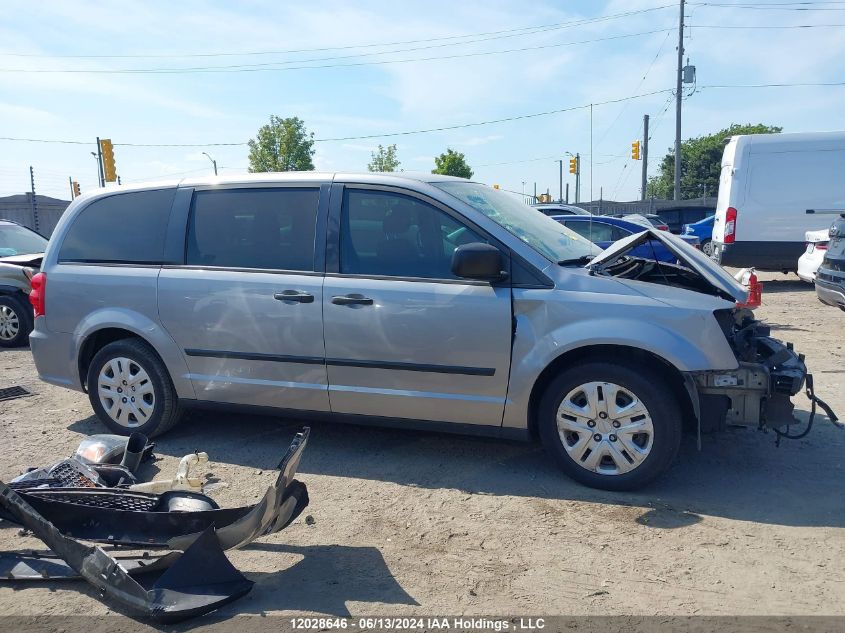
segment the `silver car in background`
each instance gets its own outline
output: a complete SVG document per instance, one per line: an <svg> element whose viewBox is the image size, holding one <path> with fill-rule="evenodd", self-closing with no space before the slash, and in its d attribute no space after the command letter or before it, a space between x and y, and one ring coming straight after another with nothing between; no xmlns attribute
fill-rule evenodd
<svg viewBox="0 0 845 633"><path fill-rule="evenodd" d="M793 421L790 397L801 389L807 371L797 353L767 336L768 330L735 303L745 301L747 291L710 259L667 232L648 227L601 252L593 244L510 195L479 183L436 175L312 173L308 172L161 183L101 190L75 199L54 232L31 294L36 316L31 346L40 377L50 383L87 392L97 416L115 433L161 434L177 423L185 406L246 408L347 421L524 438L539 437L564 471L586 485L618 490L640 487L668 468L677 453L684 425L701 434L732 424L783 426ZM679 257L676 265L641 259L626 254L649 239L659 241Z"/></svg>

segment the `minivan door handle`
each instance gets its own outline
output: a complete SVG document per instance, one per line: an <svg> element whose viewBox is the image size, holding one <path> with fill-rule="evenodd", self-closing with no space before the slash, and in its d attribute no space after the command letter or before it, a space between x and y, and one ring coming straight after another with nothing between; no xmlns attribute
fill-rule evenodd
<svg viewBox="0 0 845 633"><path fill-rule="evenodd" d="M348 295L333 296L331 302L337 305L372 305L374 300L359 294L350 294Z"/></svg>
<svg viewBox="0 0 845 633"><path fill-rule="evenodd" d="M293 290L286 290L282 292L273 294L274 299L281 301L290 301L302 303L314 303L314 295L305 292Z"/></svg>

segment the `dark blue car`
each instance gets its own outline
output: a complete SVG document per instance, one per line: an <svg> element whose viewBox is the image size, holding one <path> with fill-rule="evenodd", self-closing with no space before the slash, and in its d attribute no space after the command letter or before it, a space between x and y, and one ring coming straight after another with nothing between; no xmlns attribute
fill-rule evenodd
<svg viewBox="0 0 845 633"><path fill-rule="evenodd" d="M619 218L592 215L594 216L552 216L555 220L604 249L614 242L624 238L632 234L641 232L653 227L646 226ZM652 240L633 249L628 255L648 259L655 259L662 262L675 263L678 259L662 243ZM699 240L696 236L681 235L681 239L698 248Z"/></svg>
<svg viewBox="0 0 845 633"><path fill-rule="evenodd" d="M712 235L715 217L715 214L694 223L686 224L683 227L682 235L689 236L695 236L699 238L702 251L711 258L713 253L712 248Z"/></svg>

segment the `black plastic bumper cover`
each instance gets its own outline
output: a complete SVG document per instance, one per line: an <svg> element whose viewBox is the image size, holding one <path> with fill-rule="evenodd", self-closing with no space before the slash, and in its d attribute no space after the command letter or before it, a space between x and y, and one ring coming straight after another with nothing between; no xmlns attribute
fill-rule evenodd
<svg viewBox="0 0 845 633"><path fill-rule="evenodd" d="M241 547L258 537L281 530L298 517L309 501L306 487L294 478L309 436L309 428L296 435L279 465L278 477L256 505L189 512L148 511L128 508L143 506L141 497L156 497L121 489L32 489L18 492L22 499L63 534L83 540L148 548L164 548L184 550L207 529L213 526L223 550ZM0 517L19 522L13 514L0 508ZM103 507L103 501L107 496L115 507Z"/></svg>

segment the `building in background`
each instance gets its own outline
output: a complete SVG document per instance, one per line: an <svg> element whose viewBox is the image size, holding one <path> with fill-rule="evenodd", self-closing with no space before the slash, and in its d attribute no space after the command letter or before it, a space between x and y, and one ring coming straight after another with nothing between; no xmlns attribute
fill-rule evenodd
<svg viewBox="0 0 845 633"><path fill-rule="evenodd" d="M33 200L32 193L23 193L4 197L0 197L0 219L10 220L28 227L49 238L59 219L71 201L58 199L42 195L35 195Z"/></svg>

